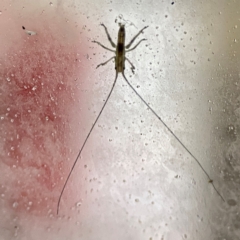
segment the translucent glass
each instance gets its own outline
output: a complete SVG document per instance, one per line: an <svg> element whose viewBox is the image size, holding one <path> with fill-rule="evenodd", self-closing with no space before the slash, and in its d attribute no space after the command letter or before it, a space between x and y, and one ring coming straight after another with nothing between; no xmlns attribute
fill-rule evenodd
<svg viewBox="0 0 240 240"><path fill-rule="evenodd" d="M50 149L45 159L36 157L37 152L31 150L31 143L25 142L24 150L16 139L16 145L26 156L33 155L33 163L27 163L19 166L19 159L11 157L11 146L8 154L3 149L6 143L12 141L6 130L6 117L11 125L10 113L13 107L7 96L16 97L1 84L0 101L0 150L0 176L0 236L4 239L88 239L135 239L139 240L216 239L238 239L240 234L240 222L238 201L239 195L239 99L239 17L240 2L236 1L113 1L16 1L4 0L0 5L0 22L1 37L0 56L1 82L12 81L5 75L8 58L14 59L13 48L16 53L16 57L21 56L16 39L23 39L24 34L30 36L25 40L41 37L43 23L41 19L45 19L46 31L51 30L56 39L63 37L74 48L77 41L82 41L77 50L79 72L73 67L79 76L72 77L70 96L75 104L68 110L68 120L58 123L65 126L69 133L65 144L56 141L55 147ZM57 205L62 187L90 129L103 105L115 79L115 67L113 61L96 69L96 66L110 59L114 54L91 41L98 41L105 46L114 50L108 40L104 29L99 23L104 23L116 44L119 27L118 22L125 24L126 36L126 45L144 26L149 26L136 40L132 46L142 39L147 38L137 48L125 54L135 67L135 75L131 71L131 65L126 61L125 75L136 90L157 114L172 132L156 117L128 85L120 72L112 94L81 154L63 193L57 215ZM55 180L42 184L46 176L46 171ZM19 114L11 121L22 120L20 107ZM48 169L41 173L35 165ZM31 190L37 196L34 201L30 196ZM63 70L59 67L59 76L70 69ZM24 193L20 190L26 186L30 188ZM66 104L68 96L59 102ZM26 122L26 129L31 128L31 123ZM49 128L43 128L43 132L48 133ZM66 152L62 149L66 143ZM45 188L47 184L51 185L49 189Z"/></svg>

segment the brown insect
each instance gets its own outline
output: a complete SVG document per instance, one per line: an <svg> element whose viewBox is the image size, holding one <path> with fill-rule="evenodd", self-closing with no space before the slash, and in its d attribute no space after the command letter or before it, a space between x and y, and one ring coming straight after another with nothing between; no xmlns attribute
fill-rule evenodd
<svg viewBox="0 0 240 240"><path fill-rule="evenodd" d="M105 62L98 65L96 68L100 67L105 65L113 59L115 60L115 65L116 75L111 89L100 111L89 132L75 160L66 180L63 187L58 201L57 210L58 215L59 209L60 201L68 181L79 158L85 145L95 126L105 107L111 95L116 83L118 77L118 73L122 73L123 77L127 83L134 92L141 100L161 122L172 135L179 143L190 155L193 158L203 171L217 193L221 198L225 202L224 198L220 194L213 183L213 181L208 174L204 169L201 164L198 160L188 149L184 144L173 132L161 118L157 114L141 96L134 88L127 79L124 73L125 67L125 60L131 65L131 69L134 74L135 67L131 62L125 55L125 53L129 52L135 49L141 42L147 39L141 39L134 47L130 48L136 39L148 26L146 26L139 31L125 47L125 27L123 24L119 24L118 38L117 45L113 42L109 33L108 32L107 27L103 24L100 25L104 27L108 39L111 45L116 50L113 50L103 45L97 41L93 41L93 43L96 43L102 47L107 50L115 53L115 55Z"/></svg>

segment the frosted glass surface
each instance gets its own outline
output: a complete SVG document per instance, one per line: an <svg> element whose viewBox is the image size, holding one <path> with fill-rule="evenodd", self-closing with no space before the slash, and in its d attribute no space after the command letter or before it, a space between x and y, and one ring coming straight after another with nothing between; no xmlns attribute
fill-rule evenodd
<svg viewBox="0 0 240 240"><path fill-rule="evenodd" d="M38 1L34 4L30 1L5 1L0 4L1 17L9 11L18 9L21 14L17 15L15 21L19 21L23 14L38 14L37 9L53 8L53 17L60 9L71 13L76 19L76 29L85 33L87 57L82 63L89 67L85 75L88 88L82 87L80 91L85 100L83 107L88 116L86 121L78 121L78 115L73 112L73 119L79 123L76 132L80 134L72 157L69 161L69 171L80 148L104 102L115 78L114 62L110 62L106 65L96 69L97 65L112 57L112 53L91 42L95 39L111 49L101 22L106 25L115 44L119 27L115 20L126 22L126 43L144 26L150 26L138 37L148 39L126 55L136 68L134 76L127 61L125 75L139 93L150 105L197 159L208 173L225 202L219 197L203 171L196 162L159 120L147 108L128 86L120 74L111 97L88 141L74 170L60 204L60 213L56 214L57 200L51 213L41 217L27 212L16 213L14 206L9 208L4 197L5 186L0 183L0 216L0 239L46 239L68 239L101 240L105 239L164 240L193 239L197 240L206 239L240 239L239 194L240 173L239 162L239 126L240 120L239 100L239 40L240 1L209 0L195 1L99 1ZM2 163L0 170L1 175L10 181ZM58 186L57 196L66 178L65 172ZM0 161L5 161L0 154Z"/></svg>

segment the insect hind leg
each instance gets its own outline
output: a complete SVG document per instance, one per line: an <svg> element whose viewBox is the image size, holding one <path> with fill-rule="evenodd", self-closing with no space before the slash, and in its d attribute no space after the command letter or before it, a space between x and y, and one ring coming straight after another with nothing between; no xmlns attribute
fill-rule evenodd
<svg viewBox="0 0 240 240"><path fill-rule="evenodd" d="M135 67L134 66L130 60L126 57L125 58L129 63L131 66L131 70L134 75L134 73Z"/></svg>

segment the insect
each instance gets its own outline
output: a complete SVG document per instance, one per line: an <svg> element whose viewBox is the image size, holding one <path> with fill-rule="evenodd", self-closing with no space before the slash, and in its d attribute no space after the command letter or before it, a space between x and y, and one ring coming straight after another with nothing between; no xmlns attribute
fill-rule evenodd
<svg viewBox="0 0 240 240"><path fill-rule="evenodd" d="M140 40L135 46L131 48L132 44L134 43L136 39L148 26L146 26L139 31L132 39L129 44L125 45L125 25L119 24L118 38L117 45L113 42L105 24L101 24L105 30L108 39L111 45L116 50L113 50L103 45L97 41L92 42L99 45L103 48L107 50L115 53L115 55L105 62L98 65L96 68L100 67L105 65L113 59L115 60L115 69L116 73L114 82L110 91L102 107L91 128L75 160L66 180L63 187L58 201L57 210L58 215L59 209L60 201L67 183L80 156L83 149L93 130L105 107L111 95L116 83L118 77L118 73L121 73L126 82L133 91L147 107L157 118L166 128L171 134L196 162L203 171L212 185L215 190L220 197L225 202L224 198L220 194L213 183L213 181L203 167L196 157L192 154L184 144L174 133L161 118L149 105L134 88L127 79L124 73L125 67L125 60L131 65L131 69L134 74L135 67L131 62L125 55L126 53L136 49L138 45L142 42L147 40L145 38Z"/></svg>
<svg viewBox="0 0 240 240"><path fill-rule="evenodd" d="M33 36L31 35L36 35L37 33L33 31L26 30L26 29L23 25L22 28L28 35Z"/></svg>

